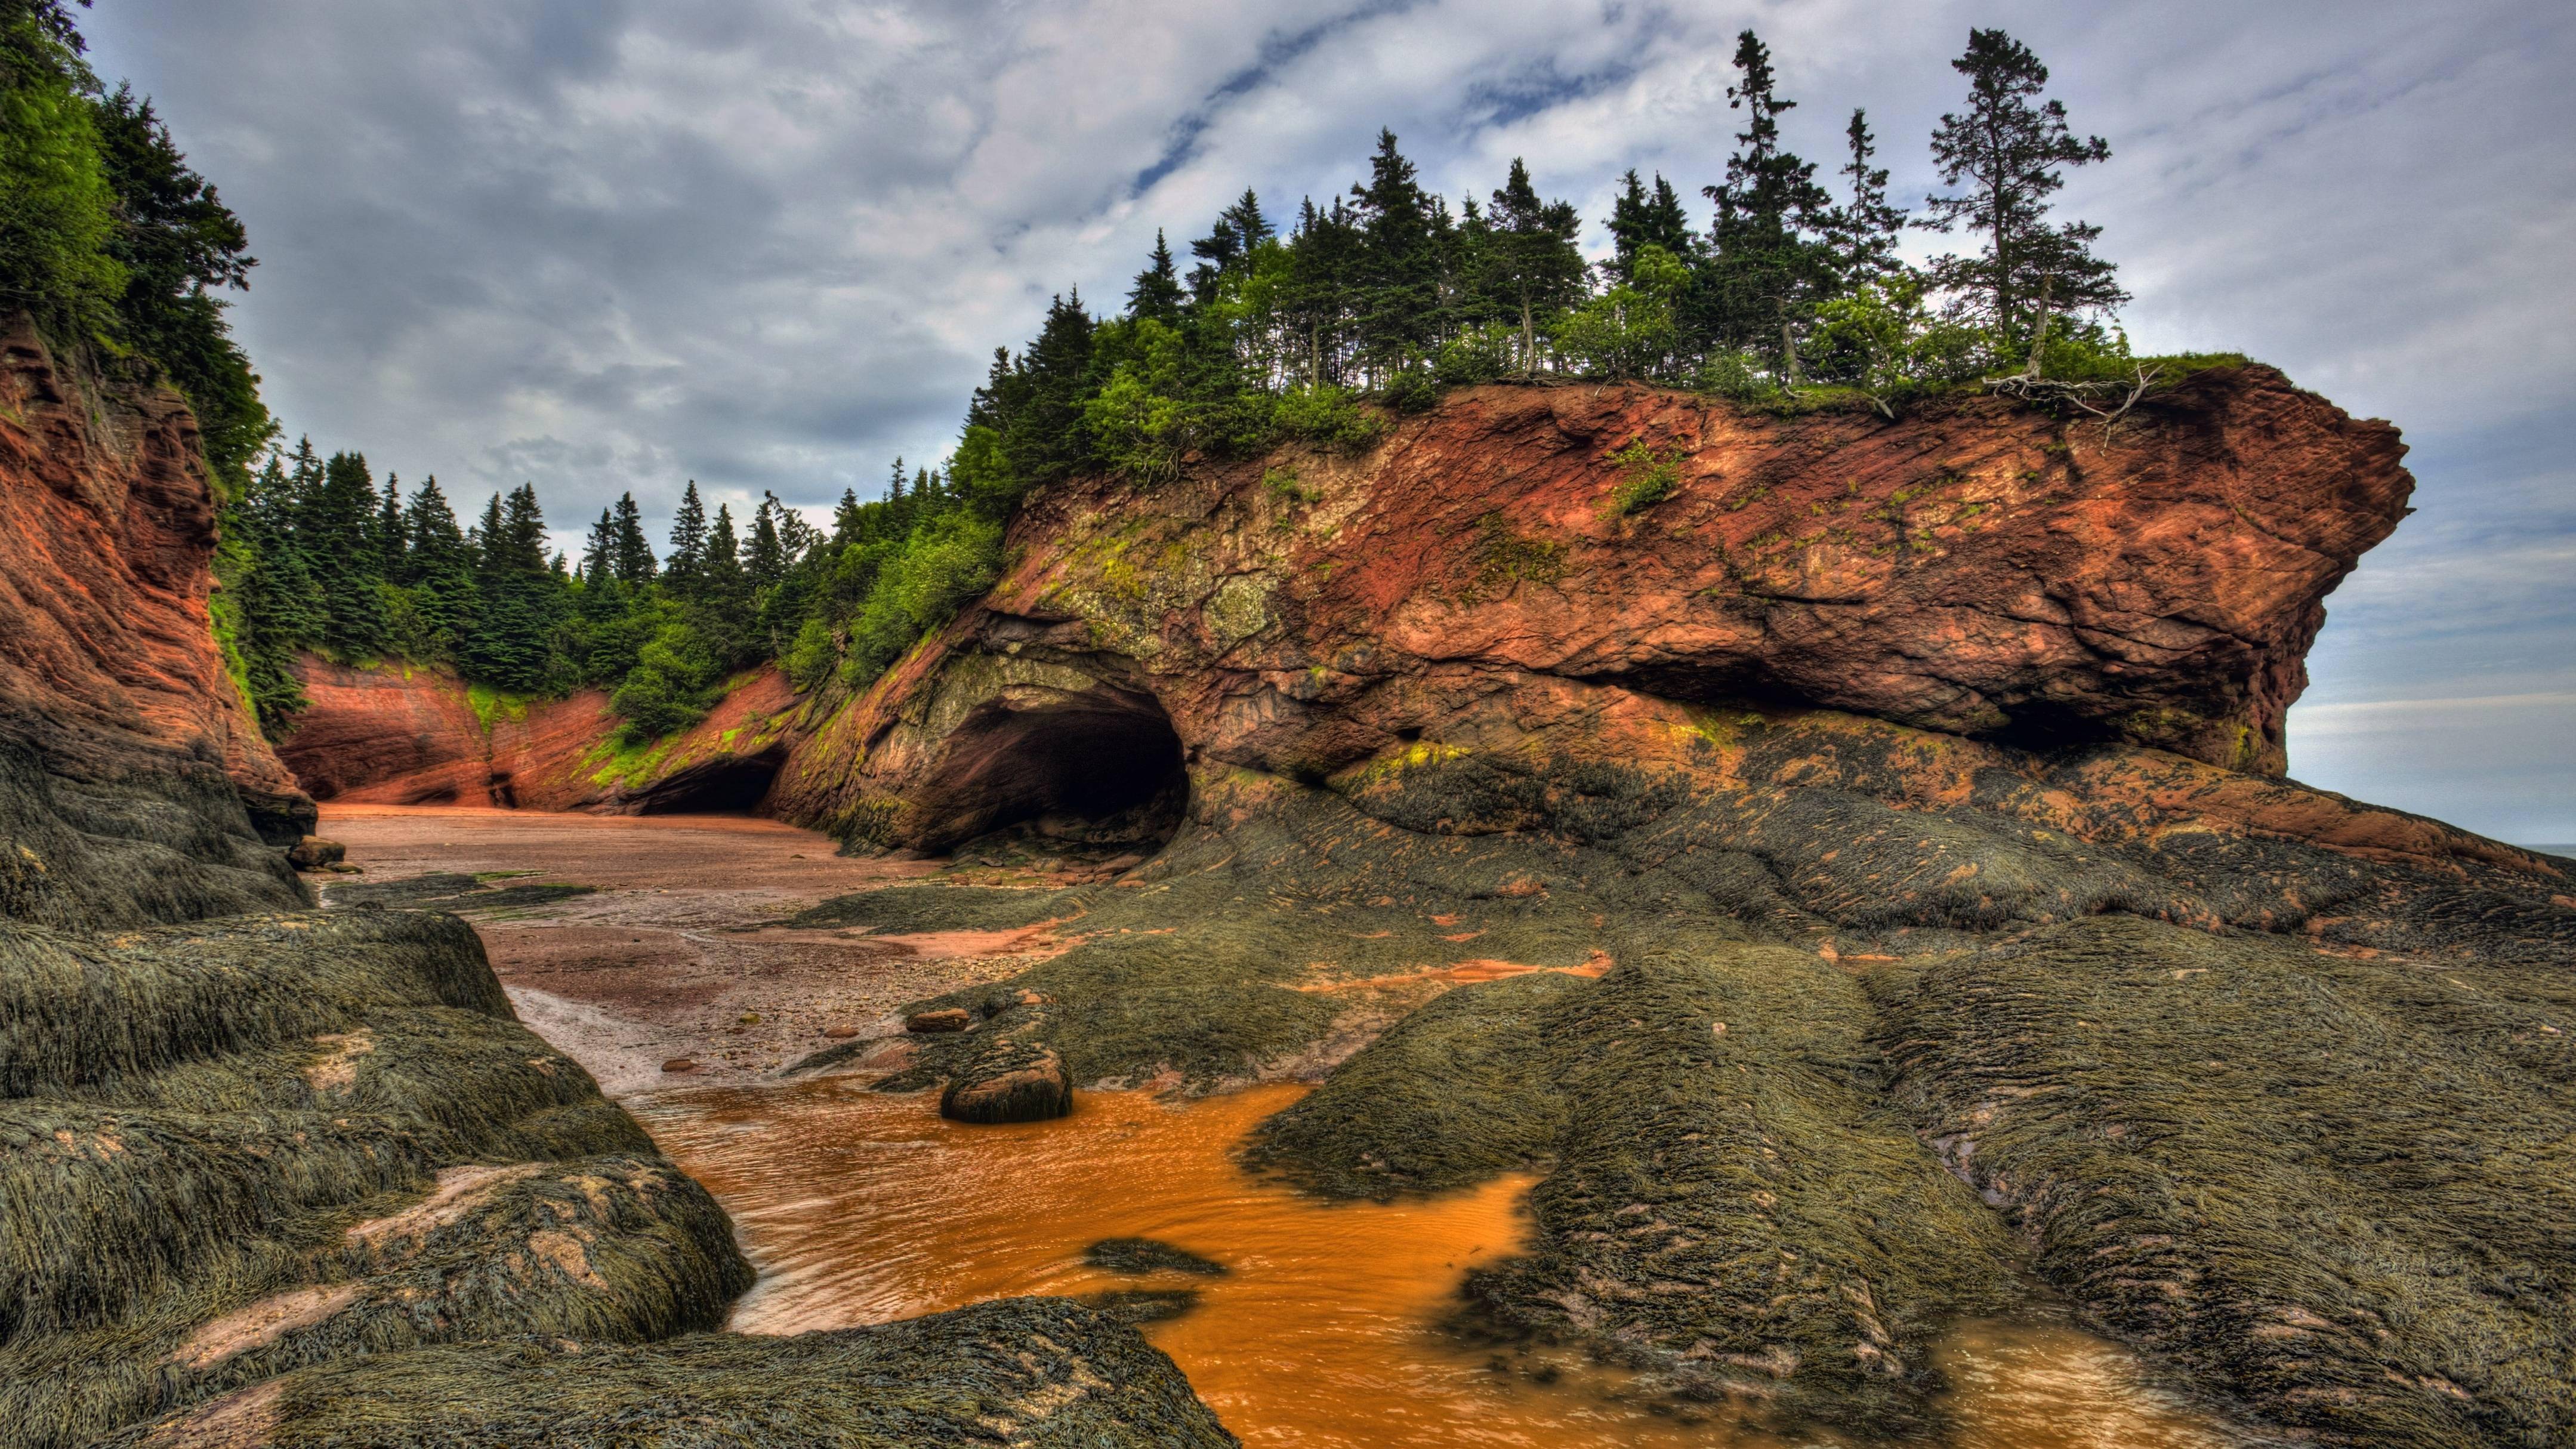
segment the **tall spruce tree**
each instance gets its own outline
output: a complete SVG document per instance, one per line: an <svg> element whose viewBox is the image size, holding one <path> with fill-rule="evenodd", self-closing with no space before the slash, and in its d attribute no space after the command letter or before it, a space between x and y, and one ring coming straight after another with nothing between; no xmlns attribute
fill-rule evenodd
<svg viewBox="0 0 2576 1449"><path fill-rule="evenodd" d="M1202 306L1212 301L1223 278L1235 273L1254 250L1275 236L1275 229L1264 215L1255 190L1247 188L1244 194L1220 213L1208 236L1191 242L1192 254L1199 259L1189 278L1192 299Z"/></svg>
<svg viewBox="0 0 2576 1449"><path fill-rule="evenodd" d="M323 609L322 642L343 658L371 657L385 651L390 641L391 620L382 593L381 548L376 536L380 498L363 454L339 451L324 466L297 524L309 568L319 592Z"/></svg>
<svg viewBox="0 0 2576 1449"><path fill-rule="evenodd" d="M1700 246L1677 192L1661 173L1655 175L1651 192L1633 167L1625 173L1606 228L1613 241L1613 257L1605 266L1610 279L1617 285L1633 285L1635 258L1644 247L1655 246L1686 264L1696 260Z"/></svg>
<svg viewBox="0 0 2576 1449"><path fill-rule="evenodd" d="M1091 461L1090 433L1082 426L1084 396L1094 385L1091 368L1095 326L1077 291L1052 299L1039 333L1014 363L1015 380L998 446L1014 477L1025 487L1062 477Z"/></svg>
<svg viewBox="0 0 2576 1449"><path fill-rule="evenodd" d="M1906 211L1888 200L1888 170L1874 166L1875 140L1868 126L1865 109L1855 107L1846 129L1848 160L1839 174L1846 178L1852 198L1835 212L1832 229L1839 279L1844 286L1855 286L1901 269L1896 253L1898 238L1906 223Z"/></svg>
<svg viewBox="0 0 2576 1449"><path fill-rule="evenodd" d="M397 475L390 472L386 476L380 498L373 533L377 572L386 581L400 583L404 573L404 556L407 540L407 529L402 510L402 499Z"/></svg>
<svg viewBox="0 0 2576 1449"><path fill-rule="evenodd" d="M1830 286L1831 251L1819 237L1831 221L1831 200L1813 180L1814 166L1782 145L1777 118L1797 104L1779 95L1769 51L1751 28L1741 32L1734 60L1739 78L1729 89L1730 107L1744 111L1747 120L1728 163L1725 183L1703 189L1719 208L1713 233L1712 286L1726 343L1756 348L1773 356L1785 384L1799 383L1798 333L1813 305Z"/></svg>
<svg viewBox="0 0 2576 1449"><path fill-rule="evenodd" d="M615 597L617 543L616 526L611 509L605 508L587 533L578 575L586 587L585 606L594 606L597 599Z"/></svg>
<svg viewBox="0 0 2576 1449"><path fill-rule="evenodd" d="M535 693L545 690L552 680L553 630L556 622L559 584L548 557L542 514L532 485L524 484L504 498L494 495L479 529L475 581L478 609L468 628L463 662L472 678L512 692Z"/></svg>
<svg viewBox="0 0 2576 1449"><path fill-rule="evenodd" d="M681 502L675 513L668 551L662 571L666 583L675 594L685 597L696 593L704 566L707 537L707 517L695 482L692 478L686 485Z"/></svg>
<svg viewBox="0 0 2576 1449"><path fill-rule="evenodd" d="M1354 305L1360 290L1360 237L1350 209L1337 197L1329 208L1317 208L1310 198L1303 201L1290 253L1288 274L1277 301L1292 353L1300 356L1303 365L1295 370L1301 382L1310 386L1339 385L1348 380L1344 367Z"/></svg>
<svg viewBox="0 0 2576 1449"><path fill-rule="evenodd" d="M1162 231L1158 229L1156 242L1147 267L1135 276L1128 299L1128 315L1134 319L1149 319L1171 326L1179 321L1185 294L1177 273L1174 258Z"/></svg>
<svg viewBox="0 0 2576 1449"><path fill-rule="evenodd" d="M1359 242L1355 253L1358 313L1355 328L1364 366L1373 380L1387 380L1432 343L1438 327L1443 276L1445 217L1419 183L1415 166L1401 154L1395 133L1382 128L1368 182L1353 185L1350 197Z"/></svg>
<svg viewBox="0 0 2576 1449"><path fill-rule="evenodd" d="M2107 161L2111 149L2101 136L2078 139L2070 130L2064 105L2054 98L2034 105L2047 84L2048 70L2029 49L2000 29L1972 29L1967 49L1951 65L1971 83L1966 110L1945 114L1931 140L1932 153L1943 183L1967 189L1928 200L1922 227L1945 233L1963 225L1982 240L1978 254L1941 256L1930 267L1935 284L1957 296L1963 314L1986 328L2004 349L2029 348L2034 366L2049 316L2116 305L2129 295L2116 283L2116 268L2091 250L2101 228L2081 222L2058 224L2049 220L2049 198L2064 185L2063 168Z"/></svg>
<svg viewBox="0 0 2576 1449"><path fill-rule="evenodd" d="M621 494L614 507L615 548L612 561L616 578L631 588L639 588L656 577L657 565L641 523L640 511L630 491Z"/></svg>
<svg viewBox="0 0 2576 1449"><path fill-rule="evenodd" d="M1588 269L1576 245L1581 221L1572 202L1541 200L1521 159L1514 158L1504 187L1495 191L1477 250L1478 290L1519 329L1523 376L1536 372L1539 326L1581 298Z"/></svg>
<svg viewBox="0 0 2576 1449"><path fill-rule="evenodd" d="M755 591L775 587L785 577L788 561L779 525L779 515L785 511L773 493L765 492L761 503L755 512L751 538L744 557L744 569Z"/></svg>

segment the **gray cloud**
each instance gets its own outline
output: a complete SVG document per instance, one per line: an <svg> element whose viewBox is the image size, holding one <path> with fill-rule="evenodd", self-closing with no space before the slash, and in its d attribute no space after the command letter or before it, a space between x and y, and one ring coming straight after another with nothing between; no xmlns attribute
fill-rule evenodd
<svg viewBox="0 0 2576 1449"><path fill-rule="evenodd" d="M2143 347L2248 350L2359 412L2396 418L2416 442L2422 513L2340 593L2291 742L2302 777L2508 833L2576 839L2576 769L2534 740L2576 735L2568 671L2576 620L2561 599L2576 521L2567 237L2576 223L2575 14L2506 0L2445 6L2180 0L2159 7L2000 3L1563 4L1561 0L1068 0L1058 4L455 0L107 0L86 19L99 69L157 95L185 145L249 223L262 265L236 316L278 412L325 447L357 446L410 479L434 470L469 509L484 491L535 479L558 524L577 524L624 488L660 513L688 478L737 503L768 489L809 508L878 486L890 456L938 457L994 346L1022 341L1053 291L1114 305L1161 225L1179 245L1247 184L1279 213L1347 186L1385 123L1451 200L1492 189L1515 154L1597 224L1620 170L1663 170L1688 196L1720 173L1736 119L1724 102L1734 30L1756 24L1781 62L1793 145L1832 158L1849 107L1867 104L1902 195L1933 184L1921 139L1958 91L1947 65L1971 24L2004 24L2047 57L2079 127L2111 138L2115 160L2077 175L2064 204L2100 224L2138 297L2127 322ZM2373 703L2508 695L2545 701L2445 717ZM2437 742L2511 716L2471 771Z"/></svg>

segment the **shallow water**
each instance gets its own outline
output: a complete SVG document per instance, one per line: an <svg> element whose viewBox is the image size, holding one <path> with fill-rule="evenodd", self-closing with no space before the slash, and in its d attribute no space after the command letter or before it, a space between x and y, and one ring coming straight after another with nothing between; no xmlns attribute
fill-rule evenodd
<svg viewBox="0 0 2576 1449"><path fill-rule="evenodd" d="M938 1119L928 1097L882 1095L847 1077L782 1087L686 1090L630 1103L666 1151L724 1201L761 1276L730 1324L742 1332L783 1333L880 1322L1023 1293L1085 1294L1141 1287L1198 1289L1195 1309L1143 1331L1173 1358L1227 1425L1252 1446L1609 1446L1756 1449L1849 1444L1830 1435L1771 1436L1725 1418L1687 1425L1620 1396L1620 1380L1592 1370L1543 1386L1441 1336L1434 1327L1468 1268L1512 1252L1525 1227L1515 1205L1530 1180L1510 1177L1473 1191L1395 1205L1320 1203L1242 1173L1231 1154L1255 1122L1295 1101L1302 1087L1268 1087L1177 1106L1139 1093L1083 1093L1075 1116L1047 1124L970 1128ZM2239 1444L2211 1421L2145 1385L2134 1358L2115 1344L2045 1318L1964 1325L1941 1346L1963 1449L2212 1449ZM1083 1249L1111 1236L1158 1238L1229 1266L1226 1277L1124 1277L1083 1265Z"/></svg>

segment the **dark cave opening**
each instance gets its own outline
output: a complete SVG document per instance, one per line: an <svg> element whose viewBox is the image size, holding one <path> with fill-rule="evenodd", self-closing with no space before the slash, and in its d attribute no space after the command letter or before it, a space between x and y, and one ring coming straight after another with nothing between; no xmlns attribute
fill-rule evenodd
<svg viewBox="0 0 2576 1449"><path fill-rule="evenodd" d="M685 767L640 793L633 801L634 813L646 815L671 814L744 814L752 812L767 795L784 761L784 752L773 751L751 756L730 756Z"/></svg>
<svg viewBox="0 0 2576 1449"><path fill-rule="evenodd" d="M924 792L924 849L940 851L1007 829L1067 847L1157 849L1175 833L1186 812L1189 788L1181 740L1158 703L1146 695L1105 687L1016 707L998 699L978 707L951 733L941 764Z"/></svg>

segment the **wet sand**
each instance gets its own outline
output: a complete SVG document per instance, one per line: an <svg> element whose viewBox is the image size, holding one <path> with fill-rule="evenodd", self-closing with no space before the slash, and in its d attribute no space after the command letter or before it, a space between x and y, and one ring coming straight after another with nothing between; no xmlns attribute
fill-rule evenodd
<svg viewBox="0 0 2576 1449"><path fill-rule="evenodd" d="M327 902L333 886L445 872L514 877L498 884L585 884L594 892L534 906L466 911L522 1019L621 1098L676 1086L756 1081L828 1045L900 1032L894 1011L907 1001L1015 973L1058 945L1043 932L878 938L853 930L790 930L778 923L831 896L929 874L935 863L841 858L831 838L772 821L732 816L609 817L475 808L325 805L319 833L343 843L362 875L316 878Z"/></svg>

